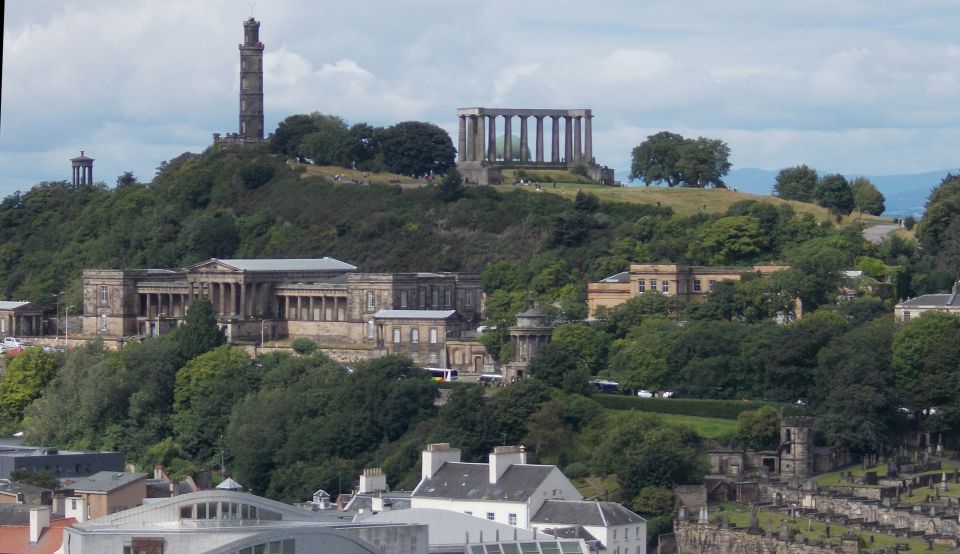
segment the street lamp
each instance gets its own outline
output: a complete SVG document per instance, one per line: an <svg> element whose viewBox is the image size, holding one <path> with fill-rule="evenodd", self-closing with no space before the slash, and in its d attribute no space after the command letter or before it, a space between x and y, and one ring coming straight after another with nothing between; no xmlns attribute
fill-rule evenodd
<svg viewBox="0 0 960 554"><path fill-rule="evenodd" d="M155 336L159 337L161 333L161 320L165 315L166 314L162 312L158 312L157 317L157 321L154 336Z"/></svg>
<svg viewBox="0 0 960 554"><path fill-rule="evenodd" d="M64 336L65 346L64 345L65 350L69 350L69 310L75 307L73 306L67 306L65 309L65 332Z"/></svg>

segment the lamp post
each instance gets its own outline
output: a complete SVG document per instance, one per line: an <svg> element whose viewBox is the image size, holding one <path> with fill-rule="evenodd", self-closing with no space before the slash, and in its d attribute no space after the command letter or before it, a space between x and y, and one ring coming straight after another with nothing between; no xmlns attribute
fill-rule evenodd
<svg viewBox="0 0 960 554"><path fill-rule="evenodd" d="M64 342L64 346L65 350L69 350L69 310L75 307L73 306L66 306L65 311L65 327Z"/></svg>
<svg viewBox="0 0 960 554"><path fill-rule="evenodd" d="M157 320L154 336L159 337L161 333L161 320L165 315L166 314L162 312L158 312L157 316Z"/></svg>

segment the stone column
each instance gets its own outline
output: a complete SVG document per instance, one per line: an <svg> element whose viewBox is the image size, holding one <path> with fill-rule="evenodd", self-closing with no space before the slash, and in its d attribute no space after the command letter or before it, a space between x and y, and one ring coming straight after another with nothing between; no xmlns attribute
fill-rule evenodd
<svg viewBox="0 0 960 554"><path fill-rule="evenodd" d="M466 116L460 115L458 118L459 122L458 139L458 155L461 162L466 160Z"/></svg>
<svg viewBox="0 0 960 554"><path fill-rule="evenodd" d="M572 128L571 123L572 117L568 115L564 116L565 122L564 130L565 134L564 155L565 161L568 165L571 164L573 151L572 150L573 145L572 142Z"/></svg>
<svg viewBox="0 0 960 554"><path fill-rule="evenodd" d="M584 119L584 157L589 165L593 163L592 142L592 115L587 114Z"/></svg>
<svg viewBox="0 0 960 554"><path fill-rule="evenodd" d="M475 116L468 116L467 123L467 128L468 126L466 137L467 142L466 147L466 161L475 161L475 144L476 122Z"/></svg>
<svg viewBox="0 0 960 554"><path fill-rule="evenodd" d="M543 115L536 115L536 142L535 161L539 163L544 162L544 155L543 151L544 147L543 126Z"/></svg>
<svg viewBox="0 0 960 554"><path fill-rule="evenodd" d="M302 301L302 297L298 294L296 297L296 320L303 320Z"/></svg>
<svg viewBox="0 0 960 554"><path fill-rule="evenodd" d="M322 322L327 320L326 309L326 297L324 296L325 297L321 297L321 318Z"/></svg>
<svg viewBox="0 0 960 554"><path fill-rule="evenodd" d="M487 160L485 144L485 116L482 115L477 118L477 130L476 143L477 159L480 161Z"/></svg>
<svg viewBox="0 0 960 554"><path fill-rule="evenodd" d="M151 295L147 293L148 294L144 294L145 300L145 312L143 315L149 318L151 314Z"/></svg>
<svg viewBox="0 0 960 554"><path fill-rule="evenodd" d="M512 117L505 115L504 130L504 142L503 153L504 162L508 162L512 161Z"/></svg>
<svg viewBox="0 0 960 554"><path fill-rule="evenodd" d="M582 159L581 138L581 117L577 115L574 119L574 150L573 161L578 162Z"/></svg>
<svg viewBox="0 0 960 554"><path fill-rule="evenodd" d="M246 285L247 284L243 283L238 284L239 288L239 311L237 315L240 319L244 319L249 312L248 312L246 304L247 299L246 290Z"/></svg>
<svg viewBox="0 0 960 554"><path fill-rule="evenodd" d="M496 147L496 123L497 115L489 115L488 142L488 160L495 162L497 158Z"/></svg>
<svg viewBox="0 0 960 554"><path fill-rule="evenodd" d="M559 145L559 116L553 115L555 116L550 116L552 119L552 131L551 154L551 161L557 164L560 160Z"/></svg>
<svg viewBox="0 0 960 554"><path fill-rule="evenodd" d="M520 116L520 161L525 162L529 161L529 150L527 146L528 139L527 130L527 116Z"/></svg>

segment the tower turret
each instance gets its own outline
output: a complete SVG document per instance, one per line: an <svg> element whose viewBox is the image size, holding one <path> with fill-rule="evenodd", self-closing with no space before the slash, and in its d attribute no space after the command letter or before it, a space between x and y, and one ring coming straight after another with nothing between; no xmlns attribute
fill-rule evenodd
<svg viewBox="0 0 960 554"><path fill-rule="evenodd" d="M259 32L260 22L251 17L244 22L244 43L239 45L241 62L240 73L240 99L239 122L239 136L244 139L264 139L263 90L263 54L264 46L259 39Z"/></svg>

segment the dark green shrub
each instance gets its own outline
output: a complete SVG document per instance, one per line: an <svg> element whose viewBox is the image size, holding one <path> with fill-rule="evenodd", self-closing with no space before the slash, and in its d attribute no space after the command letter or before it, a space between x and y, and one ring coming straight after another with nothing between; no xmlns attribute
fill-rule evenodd
<svg viewBox="0 0 960 554"><path fill-rule="evenodd" d="M299 338L292 341L291 346L295 352L302 355L306 354L310 354L317 350L317 345L312 340L305 338Z"/></svg>

